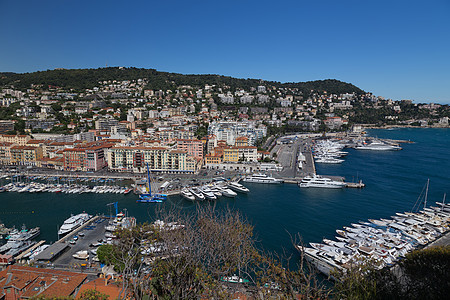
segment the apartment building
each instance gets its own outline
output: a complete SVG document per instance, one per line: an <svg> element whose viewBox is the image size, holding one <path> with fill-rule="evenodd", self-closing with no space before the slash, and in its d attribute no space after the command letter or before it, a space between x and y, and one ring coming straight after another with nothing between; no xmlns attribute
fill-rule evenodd
<svg viewBox="0 0 450 300"><path fill-rule="evenodd" d="M133 147L117 146L109 149L107 153L107 159L110 170L122 172L145 172L147 164L152 171L167 172L171 172L194 171L190 169L196 166L188 163L188 156L186 151L182 150L172 150L168 147Z"/></svg>
<svg viewBox="0 0 450 300"><path fill-rule="evenodd" d="M177 141L176 148L179 150L185 151L188 155L193 157L202 159L204 150L203 143L201 140L191 139L178 139Z"/></svg>
<svg viewBox="0 0 450 300"><path fill-rule="evenodd" d="M37 165L37 161L43 158L42 152L42 148L40 147L24 146L14 146L10 147L10 158L11 156L10 164L20 165L35 166Z"/></svg>
<svg viewBox="0 0 450 300"><path fill-rule="evenodd" d="M27 143L31 138L30 136L24 135L0 135L0 142L6 142L22 146L25 146Z"/></svg>
<svg viewBox="0 0 450 300"><path fill-rule="evenodd" d="M64 164L64 170L73 171L97 171L102 169L107 166L107 160L105 155L105 151L113 145L105 143L106 144L94 145L87 145L84 147L79 147L68 149L63 150Z"/></svg>

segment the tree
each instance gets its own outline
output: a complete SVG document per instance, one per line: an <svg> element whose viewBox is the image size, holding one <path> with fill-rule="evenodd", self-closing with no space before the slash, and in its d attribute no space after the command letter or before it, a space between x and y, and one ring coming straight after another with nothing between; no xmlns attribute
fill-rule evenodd
<svg viewBox="0 0 450 300"><path fill-rule="evenodd" d="M80 296L80 299L85 300L108 300L109 296L101 293L98 291L90 289L87 290L82 292Z"/></svg>
<svg viewBox="0 0 450 300"><path fill-rule="evenodd" d="M229 299L238 289L254 295L261 297L277 295L282 298L292 298L299 294L311 296L318 299L326 296L326 291L312 284L314 272L306 273L300 268L294 272L289 269L289 258L273 257L259 250L253 236L253 227L245 221L238 212L228 210L224 212L215 211L214 206L198 207L195 214L183 214L174 210L157 212L161 221L156 224L142 224L131 230L122 230L116 233L118 242L109 253L113 254L113 259L121 265L118 269L124 280L122 297L131 294L134 299L142 299L151 293L154 297L162 299L184 299L207 298ZM233 285L223 281L234 274L249 281L247 285Z"/></svg>

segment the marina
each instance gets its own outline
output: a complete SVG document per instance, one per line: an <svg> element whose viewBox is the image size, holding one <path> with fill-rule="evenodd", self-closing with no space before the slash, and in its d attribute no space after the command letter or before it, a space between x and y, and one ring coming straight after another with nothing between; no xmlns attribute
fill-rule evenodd
<svg viewBox="0 0 450 300"><path fill-rule="evenodd" d="M386 132L404 140L415 140L416 144L405 144L402 151L359 151L355 149L347 149L348 153L343 163L335 165L321 164L316 165L318 174L328 174L334 181L339 177L363 179L367 185L365 189L303 189L294 184L269 184L247 183L242 181L238 184L227 182L242 192L234 190L236 197L223 196L214 202L216 209L221 210L228 207L241 212L255 228L256 233L265 250L281 253L285 249L294 256L297 250L292 246L289 234L300 234L305 244L323 242L323 238L330 240L335 240L336 229L358 224L360 220L373 220L389 219L397 212L407 212L416 201L417 195L427 178L430 178L429 203L442 200L443 193L448 192L448 178L445 171L450 167L446 159L448 146L443 130L426 131L397 130ZM183 198L179 195L169 195L166 201L157 205L136 203L137 196L111 193L57 193L41 192L29 193L5 192L0 195L2 206L0 218L7 228L14 225L19 228L24 222L28 228L40 227L40 234L37 238L50 244L58 240L57 230L69 216L85 211L91 215L111 215L107 204L114 202L128 209L128 214L136 217L137 222L155 221L157 207L175 208L186 213L194 212L196 205L209 205L210 201L193 201ZM71 261L81 264L86 262L72 257L77 252L69 254ZM196 190L206 183L198 181L196 186L190 186L189 190ZM12 180L4 178L1 185L7 185ZM443 162L430 169L430 164L437 161ZM412 160L414 171L410 171ZM79 237L77 244L85 238Z"/></svg>
<svg viewBox="0 0 450 300"><path fill-rule="evenodd" d="M332 277L333 272L345 272L356 265L371 262L378 269L393 266L399 259L404 258L407 253L426 246L448 233L450 228L450 204L436 202L437 206L426 208L426 194L423 210L413 212L397 213L389 219L371 219L367 222L361 221L337 230L336 241L324 238L322 243L310 243L311 249L297 244L297 249L305 254L307 260L318 268L324 275Z"/></svg>

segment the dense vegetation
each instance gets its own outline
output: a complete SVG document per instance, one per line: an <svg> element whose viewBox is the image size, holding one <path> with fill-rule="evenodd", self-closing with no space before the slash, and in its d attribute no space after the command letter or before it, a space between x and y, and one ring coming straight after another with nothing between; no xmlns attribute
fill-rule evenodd
<svg viewBox="0 0 450 300"><path fill-rule="evenodd" d="M333 94L348 93L354 92L358 94L364 93L361 89L351 84L332 79L305 82L291 83L284 83L269 81L265 81L258 79L242 79L225 76L208 74L204 75L187 75L175 73L161 72L154 69L109 67L107 68L91 69L51 70L20 74L12 73L0 73L0 86L10 85L14 85L15 88L22 89L30 88L32 84L41 84L45 89L49 86L56 86L79 91L97 86L99 81L118 80L134 80L148 78L148 88L158 90L176 89L178 86L187 85L194 87L203 87L205 84L223 86L228 86L232 89L241 88L248 90L259 85L268 85L276 87L297 88L307 94L312 90L319 91L326 91Z"/></svg>

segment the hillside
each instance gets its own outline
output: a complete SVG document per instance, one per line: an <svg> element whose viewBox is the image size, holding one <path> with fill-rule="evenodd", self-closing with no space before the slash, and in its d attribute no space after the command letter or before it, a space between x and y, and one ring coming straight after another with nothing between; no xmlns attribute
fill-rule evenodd
<svg viewBox="0 0 450 300"><path fill-rule="evenodd" d="M142 78L147 78L149 82L147 88L158 90L176 89L179 85L188 85L194 87L203 87L205 84L223 86L229 86L233 89L238 88L242 88L247 90L258 85L269 85L277 87L293 88L297 88L307 93L313 90L320 92L324 91L335 94L348 93L354 93L361 94L365 92L354 85L337 80L332 79L292 83L284 83L254 79L242 79L218 75L187 75L175 73L161 72L154 69L130 68L126 68L108 67L110 68L88 69L63 69L42 71L21 74L8 72L0 73L0 86L8 86L12 85L17 89L22 89L30 88L32 84L41 84L45 87L51 86L55 86L79 91L97 86L99 81L112 80L134 80Z"/></svg>

